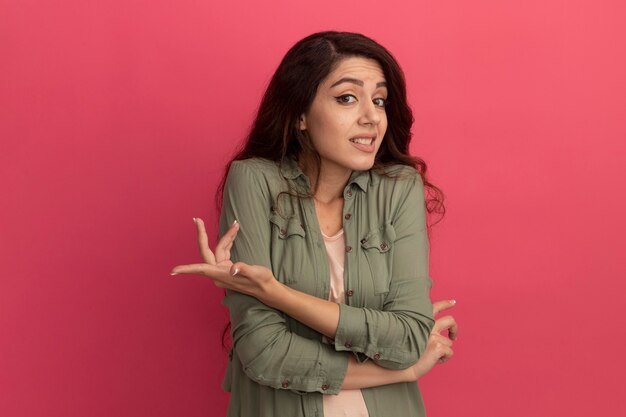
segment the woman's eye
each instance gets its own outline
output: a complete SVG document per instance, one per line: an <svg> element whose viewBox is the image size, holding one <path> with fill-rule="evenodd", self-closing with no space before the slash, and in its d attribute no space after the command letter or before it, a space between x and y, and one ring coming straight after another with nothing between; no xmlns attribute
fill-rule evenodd
<svg viewBox="0 0 626 417"><path fill-rule="evenodd" d="M380 107L385 107L387 103L387 100L383 98L377 98L373 100L376 105Z"/></svg>
<svg viewBox="0 0 626 417"><path fill-rule="evenodd" d="M349 94L346 94L336 97L337 102L343 104L347 104L352 103L356 101L356 97L353 95Z"/></svg>

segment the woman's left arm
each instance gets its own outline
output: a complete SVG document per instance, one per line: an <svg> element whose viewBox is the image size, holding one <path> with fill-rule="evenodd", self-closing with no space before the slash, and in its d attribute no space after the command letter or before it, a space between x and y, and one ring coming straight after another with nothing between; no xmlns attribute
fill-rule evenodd
<svg viewBox="0 0 626 417"><path fill-rule="evenodd" d="M336 350L357 352L375 360L378 365L392 369L403 369L416 363L426 348L434 323L433 308L429 294L432 283L429 273L429 242L426 223L426 208L423 183L420 175L416 173L412 178L394 180L394 193L399 192L401 197L396 204L397 211L387 220L395 235L390 251L383 255L391 256L390 277L374 277L374 279L388 280L390 289L385 293L382 309L339 305L340 317L334 340Z"/></svg>

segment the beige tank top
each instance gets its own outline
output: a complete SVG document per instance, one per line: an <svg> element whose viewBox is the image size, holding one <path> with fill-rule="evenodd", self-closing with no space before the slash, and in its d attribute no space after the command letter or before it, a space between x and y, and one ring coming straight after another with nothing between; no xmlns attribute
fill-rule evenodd
<svg viewBox="0 0 626 417"><path fill-rule="evenodd" d="M324 238L328 258L330 273L330 289L329 300L338 303L345 303L344 284L343 280L345 248L342 229L335 235L331 237L322 234ZM360 389L353 390L341 390L338 395L323 395L323 403L324 417L369 417L369 415ZM324 338L324 342L328 343L328 339Z"/></svg>

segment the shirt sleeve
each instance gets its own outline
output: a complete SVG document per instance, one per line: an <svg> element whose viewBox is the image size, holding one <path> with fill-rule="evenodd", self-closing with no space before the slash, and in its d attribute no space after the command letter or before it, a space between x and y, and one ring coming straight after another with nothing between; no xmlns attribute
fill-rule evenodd
<svg viewBox="0 0 626 417"><path fill-rule="evenodd" d="M414 181L408 181L410 185L391 224L396 235L391 253L392 261L390 282L382 310L356 307L340 304L340 316L334 346L337 351L353 351L359 361L374 359L380 366L391 369L404 369L416 363L426 346L434 321L429 293L432 283L429 274L429 243L426 226L426 214L423 182L417 173Z"/></svg>
<svg viewBox="0 0 626 417"><path fill-rule="evenodd" d="M223 303L229 308L235 360L240 360L246 375L257 383L275 388L306 392L318 392L326 394L335 394L339 392L347 371L348 355L337 351L330 345L303 337L290 331L283 313L270 307L253 297L232 291L228 291ZM235 219L241 224L231 252L231 260L263 266L271 269L270 244L271 231L268 213L272 203L269 187L261 171L245 161L233 161L225 183L222 210L220 218L219 235L223 235Z"/></svg>

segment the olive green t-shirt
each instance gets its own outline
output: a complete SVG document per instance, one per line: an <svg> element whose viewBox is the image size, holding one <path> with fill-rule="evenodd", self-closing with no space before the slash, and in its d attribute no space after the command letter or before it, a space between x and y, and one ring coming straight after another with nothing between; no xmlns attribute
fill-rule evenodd
<svg viewBox="0 0 626 417"><path fill-rule="evenodd" d="M257 417L283 416L288 417L323 416L322 394L335 394L339 392L347 369L348 355L354 355L358 361L373 360L380 366L391 369L404 369L414 364L424 350L434 322L429 292L431 285L428 266L429 248L425 217L424 189L420 175L411 167L397 165L386 169L386 176L372 171L354 171L344 190L343 224L345 244L344 280L346 303L339 305L340 317L334 343L323 344L321 334L250 296L228 290L224 303L230 311L233 346L223 387L231 393L228 416ZM277 280L295 289L325 299L329 298L330 280L326 250L312 199L294 196L310 192L310 183L294 159L288 158L281 164L257 158L233 162L226 180L220 224L220 236L236 218L241 225L231 252L231 260L264 266L272 270ZM422 399L416 383L397 383L362 390L370 417L425 416Z"/></svg>

